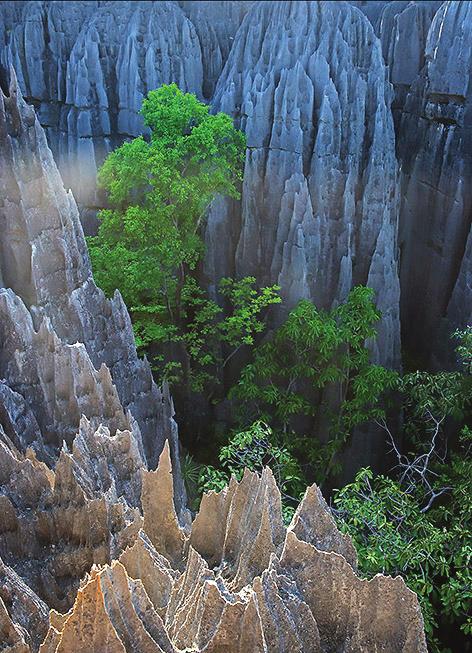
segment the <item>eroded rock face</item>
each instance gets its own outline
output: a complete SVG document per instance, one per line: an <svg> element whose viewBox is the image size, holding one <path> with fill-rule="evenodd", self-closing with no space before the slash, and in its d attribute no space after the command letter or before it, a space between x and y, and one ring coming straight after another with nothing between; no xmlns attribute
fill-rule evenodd
<svg viewBox="0 0 472 653"><path fill-rule="evenodd" d="M409 349L431 349L436 336L431 337L431 322L443 318L442 334L465 322L457 313L457 296L471 304L464 253L468 233L459 206L468 202L453 180L467 177L467 146L448 116L439 118L451 135L437 138L433 105L448 105L443 99L457 95L436 84L430 109L424 95L437 49L448 53L449 63L441 78L455 78L454 66L469 69L466 43L469 26L468 2L352 0L351 9L341 2L172 2L53 2L47 1L3 3L0 8L0 62L15 65L21 89L36 108L67 186L73 188L87 226L95 224L93 215L104 200L95 190L95 172L107 152L127 137L140 133L142 126L137 111L145 91L161 83L172 81L238 116L251 142L241 206L214 204L207 236L207 275L210 286L223 274L258 272L256 276L281 281L288 299L311 295L321 304L340 300L350 283L370 283L377 291L385 317L378 356L383 363L399 362L396 208L400 185L396 182L389 106L392 101L398 161L402 171L401 195L402 249L402 328ZM428 286L423 273L425 251L438 273ZM384 63L383 72L378 42L360 13L364 12L380 40ZM464 150L456 156L455 145L449 146L454 131ZM433 227L429 230L423 221L431 212ZM393 95L384 84L385 76L393 83ZM425 328L419 335L423 309L426 313ZM414 304L420 308L419 319L411 315ZM428 314L428 306L439 307L433 316ZM424 240L428 233L447 233ZM443 247L452 230L452 242ZM280 45L280 60L274 55Z"/></svg>
<svg viewBox="0 0 472 653"><path fill-rule="evenodd" d="M67 612L75 600L80 580L96 564L111 563L135 538L142 525L141 502L143 475L149 467L155 466L165 441L169 442L175 470L179 470L177 430L170 393L155 386L148 363L137 358L130 319L118 293L110 302L95 285L73 194L66 193L42 129L33 110L22 99L12 70L9 94L0 93L0 549L0 649L14 653L37 651L48 629L48 607ZM170 477L174 514L182 520L185 492L179 471Z"/></svg>
<svg viewBox="0 0 472 653"><path fill-rule="evenodd" d="M344 3L291 2L128 2L82 3L71 11L64 2L29 2L15 12L5 12L3 61L17 66L20 86L28 99L34 101L67 186L72 187L80 206L91 208L101 204L95 193L95 169L109 150L126 137L135 136L143 130L137 112L146 91L172 81L234 115L248 134L249 144L242 207L214 205L207 235L207 270L210 286L223 274L255 274L260 281L279 281L290 304L306 296L325 306L342 299L352 284L369 282L377 292L384 316L378 357L388 364L399 363L398 286L396 267L396 228L395 165L392 125L388 106L391 99L379 45L365 17Z"/></svg>
<svg viewBox="0 0 472 653"><path fill-rule="evenodd" d="M441 1L430 0L422 1L399 0L386 3L377 21L376 30L381 40L383 53L389 72L389 77L395 89L395 96L392 104L392 108L396 126L397 135L399 134L401 113L408 91L425 64L426 44L428 33L433 17L441 5Z"/></svg>
<svg viewBox="0 0 472 653"><path fill-rule="evenodd" d="M84 210L85 223L89 211L104 204L96 191L96 171L108 152L128 137L141 133L143 126L138 114L144 94L164 83L176 82L183 89L202 95L203 71L201 48L195 27L174 2L22 2L15 12L3 10L3 48L0 59L4 66L13 65L17 72L20 88L26 99L34 104L66 186L73 189L75 197Z"/></svg>
<svg viewBox="0 0 472 653"><path fill-rule="evenodd" d="M61 447L63 439L72 442L82 414L114 430L133 427L142 439L147 462L154 467L166 437L176 440L171 399L155 387L148 363L137 358L130 319L119 293L109 302L94 284L84 237L76 205L71 193L66 193L43 131L32 108L21 98L13 71L9 94L0 96L0 183L2 198L0 209L0 276L2 288L0 292L0 379L3 383L0 399L0 412L9 417L7 430L14 441L32 446L36 440L38 456L42 445L50 444L51 455Z"/></svg>
<svg viewBox="0 0 472 653"><path fill-rule="evenodd" d="M208 220L206 270L210 281L229 274L256 276L263 283L279 283L289 308L304 296L327 308L344 299L353 284L367 284L375 289L383 318L379 331L379 349L374 353L378 361L395 366L399 361L399 289L396 240L398 202L396 190L397 167L395 157L393 123L389 107L392 98L380 47L369 21L358 11L345 3L289 2L257 3L251 8L238 31L228 61L216 87L213 105L233 115L237 124L246 132L248 144L241 207L215 205Z"/></svg>
<svg viewBox="0 0 472 653"><path fill-rule="evenodd" d="M472 200L470 186L472 171L471 153L472 93L469 74L472 63L472 7L470 3L445 2L436 13L429 32L426 49L426 66L413 84L407 97L401 123L398 150L402 163L401 189L402 197L400 230L403 328L405 343L410 351L424 358L428 357L439 332L443 337L435 355L447 360L447 344L450 332L471 322L472 306L470 240Z"/></svg>
<svg viewBox="0 0 472 653"><path fill-rule="evenodd" d="M416 596L400 580L379 575L370 581L359 579L350 564L339 551L349 546L332 521L328 521L316 487L310 488L291 527L286 531L281 519L280 496L270 470L265 470L261 476L248 471L240 483L233 481L223 492L206 494L190 533L179 528L171 494L167 494L156 511L156 503L146 503L144 511L144 528L117 561L105 566L95 566L83 582L72 609L65 615L51 614L51 626L40 653L65 653L79 648L87 653L100 653L104 650L130 652L134 650L171 653L186 650L212 652L306 653L344 651L369 653L373 651L426 653L422 622ZM166 445L157 471L147 481L149 485L173 487L168 481L170 470L169 450ZM169 547L169 541L154 534L180 531L178 547ZM310 519L299 529L308 501L310 505ZM316 542L323 542L324 549L317 547Z"/></svg>
<svg viewBox="0 0 472 653"><path fill-rule="evenodd" d="M180 2L124 1L116 2L88 1L77 3L43 0L13 3L0 9L0 63L7 68L12 64L17 72L20 88L27 101L34 104L66 186L72 189L81 210L83 223L92 230L95 226L94 215L97 208L103 206L104 198L96 189L96 171L108 152L127 138L142 133L143 127L139 112L144 94L164 83L176 82L183 89L209 99L226 60L236 31L251 2Z"/></svg>
<svg viewBox="0 0 472 653"><path fill-rule="evenodd" d="M203 84L202 91L205 98L210 100L213 94L216 83L227 59L234 40L235 35L246 13L254 3L254 0L238 0L229 2L224 0L181 0L176 2L195 27L200 42L203 70Z"/></svg>
<svg viewBox="0 0 472 653"><path fill-rule="evenodd" d="M15 572L0 559L0 640L1 650L5 652L5 643L7 651L18 653L25 653L31 650L37 650L47 633L49 624L49 612L48 607Z"/></svg>
<svg viewBox="0 0 472 653"><path fill-rule="evenodd" d="M28 586L31 590L51 607L62 610L67 609L73 601L79 581L94 563L107 563L125 548L141 525L139 510L132 507L141 488L141 476L144 465L131 432L119 432L113 437L102 430L95 434L89 422L83 421L71 454L64 448L53 471L37 460L30 449L25 456L0 442L0 503L4 517L0 533L0 556ZM120 458L126 457L126 470L120 463Z"/></svg>

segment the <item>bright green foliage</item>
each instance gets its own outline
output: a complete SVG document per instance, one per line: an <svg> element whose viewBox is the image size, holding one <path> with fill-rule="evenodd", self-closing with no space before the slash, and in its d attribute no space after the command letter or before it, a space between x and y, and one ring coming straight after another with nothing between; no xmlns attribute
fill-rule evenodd
<svg viewBox="0 0 472 653"><path fill-rule="evenodd" d="M99 185L107 191L110 208L100 212L101 225L97 236L88 240L96 280L109 296L118 288L131 313L138 347L146 349L153 359L160 376L171 381L184 380L195 390L203 390L234 350L252 342L263 329L262 314L266 307L279 301L276 287L257 290L253 277L236 282L228 279L221 280L221 293L229 305L229 315L224 317L219 305L209 299L196 281L196 267L204 251L200 230L209 205L217 194L237 198L245 149L245 136L234 128L231 118L224 113L210 114L210 107L202 103L192 94L184 94L173 84L150 92L143 103L141 113L150 132L150 140L140 137L124 144L109 155L99 173Z"/></svg>
<svg viewBox="0 0 472 653"><path fill-rule="evenodd" d="M462 426L458 450L449 454L444 424L454 418L463 424L471 417L472 395L471 359L472 343L469 330L455 334L461 339L457 351L463 363L463 372L415 373L406 375L399 383L404 399L406 423L404 437L414 449L414 453L402 454L392 439L392 444L397 456L396 479L373 475L369 469L361 470L353 483L336 492L334 501L342 529L351 534L358 551L360 568L368 577L377 572L402 575L409 586L419 594L431 651L450 651L441 639L446 628L450 630L449 638L454 640L462 651L471 651L464 642L472 633L472 456L472 431L466 426ZM461 632L464 643L460 645Z"/></svg>
<svg viewBox="0 0 472 653"><path fill-rule="evenodd" d="M272 471L282 494L284 518L289 521L299 500L306 486L299 464L286 448L277 443L273 433L269 427L261 421L256 421L245 431L236 433L230 440L228 444L220 449L219 458L221 469L217 469L211 466L203 467L200 477L200 486L202 492L213 490L219 491L227 485L232 475L239 481L242 477L245 469L261 472L264 467L269 467Z"/></svg>
<svg viewBox="0 0 472 653"><path fill-rule="evenodd" d="M384 414L380 401L384 392L396 384L396 374L370 362L366 341L375 336L375 325L380 316L373 302L373 291L365 287L356 287L350 293L347 302L329 312L320 310L311 302L303 300L290 312L286 321L274 334L272 338L255 348L253 361L244 368L239 381L230 394L241 402L246 416L251 419L257 416L273 425L284 433L286 442L291 448L298 447L318 471L318 481L323 480L335 467L335 455L355 426L367 421L381 418ZM333 398L329 415L330 440L323 448L306 432L302 437L296 436L293 426L295 419L313 417L317 406L327 397L329 392Z"/></svg>
<svg viewBox="0 0 472 653"><path fill-rule="evenodd" d="M184 328L175 332L174 341L183 342L190 361L190 379L192 390L203 391L205 387L217 382L222 370L236 353L246 345L252 345L256 336L264 330L265 326L262 317L266 308L281 301L278 286L274 286L257 289L255 277L246 277L239 281L223 278L220 282L220 294L227 302L226 312L215 302L209 299L193 278L188 279L183 291L182 300Z"/></svg>
<svg viewBox="0 0 472 653"><path fill-rule="evenodd" d="M141 113L151 132L150 142L141 137L125 143L108 156L99 173L99 185L106 190L111 208L100 212L101 223L98 236L89 240L95 278L108 295L118 287L132 313L140 315L140 335L152 341L180 320L181 296L188 274L194 270L203 252L200 228L209 205L217 194L238 198L238 183L241 179L245 144L244 135L235 129L229 116L222 113L211 115L208 108L192 94L184 94L173 84L150 92L144 101ZM153 327L157 317L161 331L157 333Z"/></svg>

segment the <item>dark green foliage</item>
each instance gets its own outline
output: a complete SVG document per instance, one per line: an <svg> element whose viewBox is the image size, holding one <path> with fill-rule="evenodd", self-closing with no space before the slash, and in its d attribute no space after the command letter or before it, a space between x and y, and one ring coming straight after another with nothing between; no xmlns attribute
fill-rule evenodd
<svg viewBox="0 0 472 653"><path fill-rule="evenodd" d="M435 508L424 511L422 490L406 492L401 483L384 476L376 476L368 469L360 470L354 482L337 492L334 500L341 529L352 536L358 553L360 570L368 577L380 572L403 576L409 587L419 594L431 651L447 651L440 641L442 627L452 625L466 635L472 635L472 532L470 480L472 476L472 461L470 456L471 436L469 431L463 435L468 441L460 455L453 455L449 465L445 465L438 479L438 485L449 488L447 497Z"/></svg>
<svg viewBox="0 0 472 653"><path fill-rule="evenodd" d="M365 422L384 417L384 412L380 401L386 391L394 386L397 378L395 373L371 363L366 341L375 336L375 325L380 317L373 302L373 290L359 286L351 291L346 302L329 312L322 311L311 302L303 300L289 314L287 320L274 334L272 338L255 349L252 361L243 370L239 381L230 394L242 404L243 412L248 420L258 416L283 433L286 444L293 450L299 449L313 466L318 482L336 470L335 454L346 441L353 428ZM307 432L301 434L295 426L297 419L319 417L323 410L329 422L329 440L323 447ZM324 401L328 394L335 399L329 403Z"/></svg>
<svg viewBox="0 0 472 653"><path fill-rule="evenodd" d="M413 449L408 454L401 453L395 440L384 424L398 461L393 478L374 476L370 469L361 470L353 483L336 492L334 500L341 528L350 533L358 550L360 569L368 576L378 572L402 575L408 584L420 597L431 650L444 652L452 650L471 651L472 647L465 642L472 633L472 497L471 487L472 471L472 431L465 425L461 428L457 451L447 452L453 444L447 436L446 425L453 417L458 424L470 420L472 399L471 357L472 349L471 328L455 335L461 338L458 352L463 362L463 372L410 373L398 382L403 394L406 420L404 437ZM451 640L460 648L449 648Z"/></svg>

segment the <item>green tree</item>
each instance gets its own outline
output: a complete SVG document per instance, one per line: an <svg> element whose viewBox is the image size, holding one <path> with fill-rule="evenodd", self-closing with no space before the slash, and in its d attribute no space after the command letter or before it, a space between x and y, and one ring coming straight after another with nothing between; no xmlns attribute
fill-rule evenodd
<svg viewBox="0 0 472 653"><path fill-rule="evenodd" d="M217 303L208 298L197 282L197 266L204 252L201 230L210 204L217 194L238 199L245 149L245 136L234 128L231 118L224 113L210 114L210 107L199 101L193 94L181 92L174 83L150 92L143 102L141 113L150 133L148 140L141 136L123 144L108 156L99 172L99 186L106 190L110 208L101 211L98 235L88 240L96 281L109 296L119 289L131 313L137 344L151 355L160 377L173 381L182 378L195 390L201 390L219 371L233 351L253 342L253 337L263 329L262 315L266 307L280 300L275 286L257 291L253 277L237 281L221 280L221 293L228 304L229 315L225 317Z"/></svg>
<svg viewBox="0 0 472 653"><path fill-rule="evenodd" d="M283 433L286 445L299 452L300 458L311 462L319 483L336 469L336 454L347 439L353 428L369 420L381 419L385 414L380 402L384 393L396 384L397 374L371 362L366 342L375 336L375 325L380 316L373 302L373 290L359 286L351 291L346 302L329 312L318 309L311 301L303 300L289 314L287 319L269 340L258 346L253 353L253 360L243 369L240 379L229 395L239 401L245 418L249 420L259 417ZM309 433L314 417L320 419L324 413L329 431L329 442L322 447Z"/></svg>

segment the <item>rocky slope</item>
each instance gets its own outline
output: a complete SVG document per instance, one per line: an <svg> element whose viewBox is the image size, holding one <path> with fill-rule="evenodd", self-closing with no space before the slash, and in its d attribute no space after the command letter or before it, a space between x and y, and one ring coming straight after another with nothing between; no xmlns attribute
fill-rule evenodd
<svg viewBox="0 0 472 653"><path fill-rule="evenodd" d="M34 110L23 101L12 69L8 94L0 93L0 557L0 651L37 651L49 625L48 607L66 611L73 603L80 581L94 563L109 563L133 540L143 521L140 512L142 477L148 467L155 467L165 441L169 441L174 462L175 508L181 520L185 520L185 495L179 469L177 432L170 396L155 386L147 362L137 358L129 316L118 293L110 302L94 284L77 208L71 193L66 192Z"/></svg>

